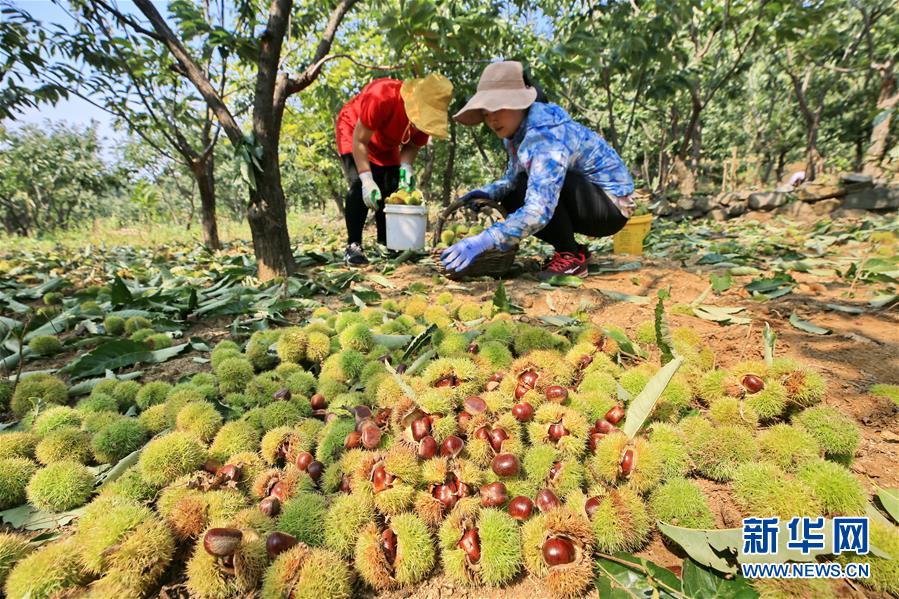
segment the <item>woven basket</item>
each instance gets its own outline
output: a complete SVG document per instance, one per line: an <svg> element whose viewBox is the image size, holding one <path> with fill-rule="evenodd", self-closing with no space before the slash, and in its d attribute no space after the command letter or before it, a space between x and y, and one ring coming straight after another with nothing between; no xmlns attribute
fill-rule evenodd
<svg viewBox="0 0 899 599"><path fill-rule="evenodd" d="M518 251L518 246L516 245L507 250L489 249L478 256L464 269L460 271L447 271L439 257L443 250L437 247L440 242L441 235L447 222L469 202L459 199L444 209L438 218L433 238L432 256L435 266L440 274L452 280L459 280L466 277L489 276L500 277L504 275L511 269ZM499 214L503 218L507 217L507 213L500 204L488 199L476 199L475 203L480 204ZM496 218L491 215L487 218L494 222Z"/></svg>

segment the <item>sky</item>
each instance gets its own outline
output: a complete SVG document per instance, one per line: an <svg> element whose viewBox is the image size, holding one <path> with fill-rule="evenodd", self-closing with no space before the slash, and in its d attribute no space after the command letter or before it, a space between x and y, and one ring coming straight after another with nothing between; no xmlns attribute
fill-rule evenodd
<svg viewBox="0 0 899 599"><path fill-rule="evenodd" d="M27 109L13 121L4 120L3 124L13 129L24 124L39 124L49 120L56 122L61 121L81 127L88 126L95 120L98 124L98 132L104 141L103 147L107 149L114 147L113 141L125 138L124 133L114 131L111 116L104 111L76 97L61 101L55 105L42 105L35 108ZM43 22L64 24L71 21L64 10L50 0L11 0L10 4L28 12L37 20ZM127 0L119 0L118 5L125 13L139 13L134 3ZM165 0L154 0L154 3L163 15L167 13Z"/></svg>

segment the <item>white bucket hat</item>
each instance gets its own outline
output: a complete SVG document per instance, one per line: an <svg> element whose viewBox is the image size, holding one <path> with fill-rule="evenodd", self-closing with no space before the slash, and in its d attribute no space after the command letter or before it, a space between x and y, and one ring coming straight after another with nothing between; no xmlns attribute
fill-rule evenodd
<svg viewBox="0 0 899 599"><path fill-rule="evenodd" d="M526 85L524 79L524 72L522 64L516 61L506 61L489 64L484 70L480 78L476 93L460 111L455 114L453 118L458 122L464 125L477 125L483 121L483 109L492 112L502 109L525 109L531 106L536 100L538 93L536 88Z"/></svg>

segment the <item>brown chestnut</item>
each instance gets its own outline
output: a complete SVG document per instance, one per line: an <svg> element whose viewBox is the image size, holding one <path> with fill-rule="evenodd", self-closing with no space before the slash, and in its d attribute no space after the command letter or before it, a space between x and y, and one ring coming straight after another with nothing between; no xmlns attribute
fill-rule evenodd
<svg viewBox="0 0 899 599"><path fill-rule="evenodd" d="M555 480L561 471L562 467L562 463L556 460L550 468L548 472L547 481L551 482Z"/></svg>
<svg viewBox="0 0 899 599"><path fill-rule="evenodd" d="M465 399L463 404L463 408L468 414L475 415L485 412L487 408L486 402L480 396L472 396Z"/></svg>
<svg viewBox="0 0 899 599"><path fill-rule="evenodd" d="M269 517L276 517L280 512L280 501L277 497L269 496L262 500L259 505L259 508L262 513Z"/></svg>
<svg viewBox="0 0 899 599"><path fill-rule="evenodd" d="M595 452L597 446L601 439L606 436L604 433L591 432L589 436L588 442L588 446L591 451Z"/></svg>
<svg viewBox="0 0 899 599"><path fill-rule="evenodd" d="M583 355L578 361L578 368L582 370L588 367L593 362L594 358L590 355Z"/></svg>
<svg viewBox="0 0 899 599"><path fill-rule="evenodd" d="M741 381L742 385L746 390L748 394L754 394L763 390L765 386L764 381L758 376L752 374L748 374L743 376Z"/></svg>
<svg viewBox="0 0 899 599"><path fill-rule="evenodd" d="M339 489L340 492L346 493L350 493L352 490L351 483L351 479L348 475L344 474L341 478L341 483Z"/></svg>
<svg viewBox="0 0 899 599"><path fill-rule="evenodd" d="M517 383L514 393L515 400L519 400L525 396L531 389L531 388L519 383L518 385Z"/></svg>
<svg viewBox="0 0 899 599"><path fill-rule="evenodd" d="M209 459L203 464L202 468L204 471L214 475L217 473L222 466L222 463L218 461L213 459Z"/></svg>
<svg viewBox="0 0 899 599"><path fill-rule="evenodd" d="M305 452L299 452L295 461L297 468L305 472L310 463L314 461L314 457L311 453L303 451Z"/></svg>
<svg viewBox="0 0 899 599"><path fill-rule="evenodd" d="M441 485L436 485L432 491L432 495L443 504L444 508L448 511L455 505L458 500L458 496L450 485L446 484L439 484Z"/></svg>
<svg viewBox="0 0 899 599"><path fill-rule="evenodd" d="M394 476L386 471L383 464L378 464L372 471L371 479L374 493L378 493L386 489L391 487L394 479Z"/></svg>
<svg viewBox="0 0 899 599"><path fill-rule="evenodd" d="M504 429L496 427L492 429L489 434L489 440L491 445L495 452L501 452L503 442L508 439L508 435Z"/></svg>
<svg viewBox="0 0 899 599"><path fill-rule="evenodd" d="M463 430L467 428L468 424L472 417L468 412L462 411L457 416L457 421L459 428Z"/></svg>
<svg viewBox="0 0 899 599"><path fill-rule="evenodd" d="M545 393L546 400L556 403L562 403L568 398L568 390L564 387L557 385L551 385L546 388Z"/></svg>
<svg viewBox="0 0 899 599"><path fill-rule="evenodd" d="M278 481L272 488L270 491L270 495L275 497L282 503L286 502L290 497L290 491L289 487L287 483L282 481Z"/></svg>
<svg viewBox="0 0 899 599"><path fill-rule="evenodd" d="M380 443L382 434L380 428L371 421L367 421L362 427L360 431L362 444L366 449L376 449Z"/></svg>
<svg viewBox="0 0 899 599"><path fill-rule="evenodd" d="M632 471L634 467L635 463L635 455L633 449L626 449L621 460L620 466L621 472L624 476L628 476Z"/></svg>
<svg viewBox="0 0 899 599"><path fill-rule="evenodd" d="M544 489L537 493L535 504L540 511L544 513L561 506L561 502L552 490Z"/></svg>
<svg viewBox="0 0 899 599"><path fill-rule="evenodd" d="M458 542L456 546L467 554L469 560L474 563L480 560L480 545L478 532L478 528L473 528L466 531L459 542Z"/></svg>
<svg viewBox="0 0 899 599"><path fill-rule="evenodd" d="M551 424L548 428L548 438L553 442L557 442L564 436L568 435L569 432L564 426L561 422Z"/></svg>
<svg viewBox="0 0 899 599"><path fill-rule="evenodd" d="M454 458L460 454L465 443L458 436L452 435L446 438L441 445L440 452L441 456L446 457L452 457Z"/></svg>
<svg viewBox="0 0 899 599"><path fill-rule="evenodd" d="M480 490L481 505L485 507L495 507L503 505L507 499L507 493L505 485L501 482L495 482L482 486Z"/></svg>
<svg viewBox="0 0 899 599"><path fill-rule="evenodd" d="M475 342L471 342L473 343L470 343L467 349L468 353L478 354L479 350L479 345Z"/></svg>
<svg viewBox="0 0 899 599"><path fill-rule="evenodd" d="M414 421L413 421L410 427L413 438L416 441L420 441L426 436L430 434L431 426L430 418L428 416L424 416Z"/></svg>
<svg viewBox="0 0 899 599"><path fill-rule="evenodd" d="M485 440L489 442L489 438L490 428L487 426L482 426L475 431L473 436L477 439Z"/></svg>
<svg viewBox="0 0 899 599"><path fill-rule="evenodd" d="M573 543L569 539L562 537L551 537L544 542L542 550L544 560L550 566L564 565L573 562L575 558L575 551Z"/></svg>
<svg viewBox="0 0 899 599"><path fill-rule="evenodd" d="M363 405L359 405L352 408L352 409L357 427L357 430L361 430L362 423L366 421L371 419L372 415L371 409L367 406Z"/></svg>
<svg viewBox="0 0 899 599"><path fill-rule="evenodd" d="M392 529L388 528L383 531L381 545L385 556L389 564L393 564L396 558L397 544L397 540L396 535Z"/></svg>
<svg viewBox="0 0 899 599"><path fill-rule="evenodd" d="M514 405L512 411L513 416L520 422L526 422L530 421L534 413L534 408L529 402L522 402Z"/></svg>
<svg viewBox="0 0 899 599"><path fill-rule="evenodd" d="M362 436L360 432L356 431L351 431L347 436L344 443L344 449L352 449L357 448L361 446L361 440Z"/></svg>
<svg viewBox="0 0 899 599"><path fill-rule="evenodd" d="M437 380L433 385L433 387L438 388L442 388L453 387L457 386L456 383L456 377L453 375L447 375Z"/></svg>
<svg viewBox="0 0 899 599"><path fill-rule="evenodd" d="M502 453L495 456L491 462L491 467L494 473L495 473L499 476L505 477L516 476L519 471L519 460L514 454L508 453Z"/></svg>
<svg viewBox="0 0 899 599"><path fill-rule="evenodd" d="M531 499L525 496L517 496L509 502L508 508L508 512L512 518L521 521L523 521L529 518L533 510L534 505Z"/></svg>
<svg viewBox="0 0 899 599"><path fill-rule="evenodd" d="M317 461L313 461L309 463L306 471L312 479L313 481L318 482L324 471L324 466L322 462Z"/></svg>
<svg viewBox="0 0 899 599"><path fill-rule="evenodd" d="M293 547L297 544L297 539L291 535L278 531L270 533L266 541L266 549L269 556L273 558Z"/></svg>
<svg viewBox="0 0 899 599"><path fill-rule="evenodd" d="M224 481L231 482L239 480L241 473L241 467L233 464L226 464L219 469L216 473L216 477Z"/></svg>
<svg viewBox="0 0 899 599"><path fill-rule="evenodd" d="M596 511L599 507L601 503L601 499L595 496L588 499L585 504L585 511L589 519L591 519Z"/></svg>
<svg viewBox="0 0 899 599"><path fill-rule="evenodd" d="M322 395L317 393L313 395L310 399L311 408L314 410L323 410L327 408L327 402L326 398Z"/></svg>
<svg viewBox="0 0 899 599"><path fill-rule="evenodd" d="M218 557L223 557L233 555L242 540L242 531L232 528L210 528L204 536L203 545L205 550L211 555Z"/></svg>
<svg viewBox="0 0 899 599"><path fill-rule="evenodd" d="M606 419L596 419L593 429L594 431L599 433L606 434L610 433L616 427Z"/></svg>
<svg viewBox="0 0 899 599"><path fill-rule="evenodd" d="M437 452L437 443L433 436L429 435L423 437L419 443L417 454L421 459L429 459L434 457Z"/></svg>
<svg viewBox="0 0 899 599"><path fill-rule="evenodd" d="M618 424L625 416L625 412L624 408L619 405L615 405L607 411L604 417L609 423L614 424Z"/></svg>
<svg viewBox="0 0 899 599"><path fill-rule="evenodd" d="M272 394L272 398L275 400L281 400L288 401L292 398L292 394L290 390L286 388L281 388Z"/></svg>
<svg viewBox="0 0 899 599"><path fill-rule="evenodd" d="M537 382L539 375L535 371L531 370L527 370L519 375L518 379L518 383L530 389L534 388Z"/></svg>

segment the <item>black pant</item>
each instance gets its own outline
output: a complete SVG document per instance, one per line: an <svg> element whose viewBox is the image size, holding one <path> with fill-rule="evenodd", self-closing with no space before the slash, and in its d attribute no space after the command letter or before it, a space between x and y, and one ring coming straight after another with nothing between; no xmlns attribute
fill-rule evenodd
<svg viewBox="0 0 899 599"><path fill-rule="evenodd" d="M369 211L362 198L362 186L352 154L342 154L341 158L350 188L345 198L345 221L347 230L348 244L362 242L362 233ZM388 166L384 167L372 164L371 169L373 180L378 186L384 199L396 191L399 184L399 166ZM386 244L386 227L383 200L375 214L377 234L377 241L382 244Z"/></svg>
<svg viewBox="0 0 899 599"><path fill-rule="evenodd" d="M596 237L610 236L622 229L627 220L602 189L591 182L579 173L570 171L566 174L555 211L551 219L543 229L535 233L536 237L550 244L559 252L576 252L579 248L574 237L575 233ZM507 193L496 200L510 213L524 205L527 188L528 178L526 173L520 173Z"/></svg>

